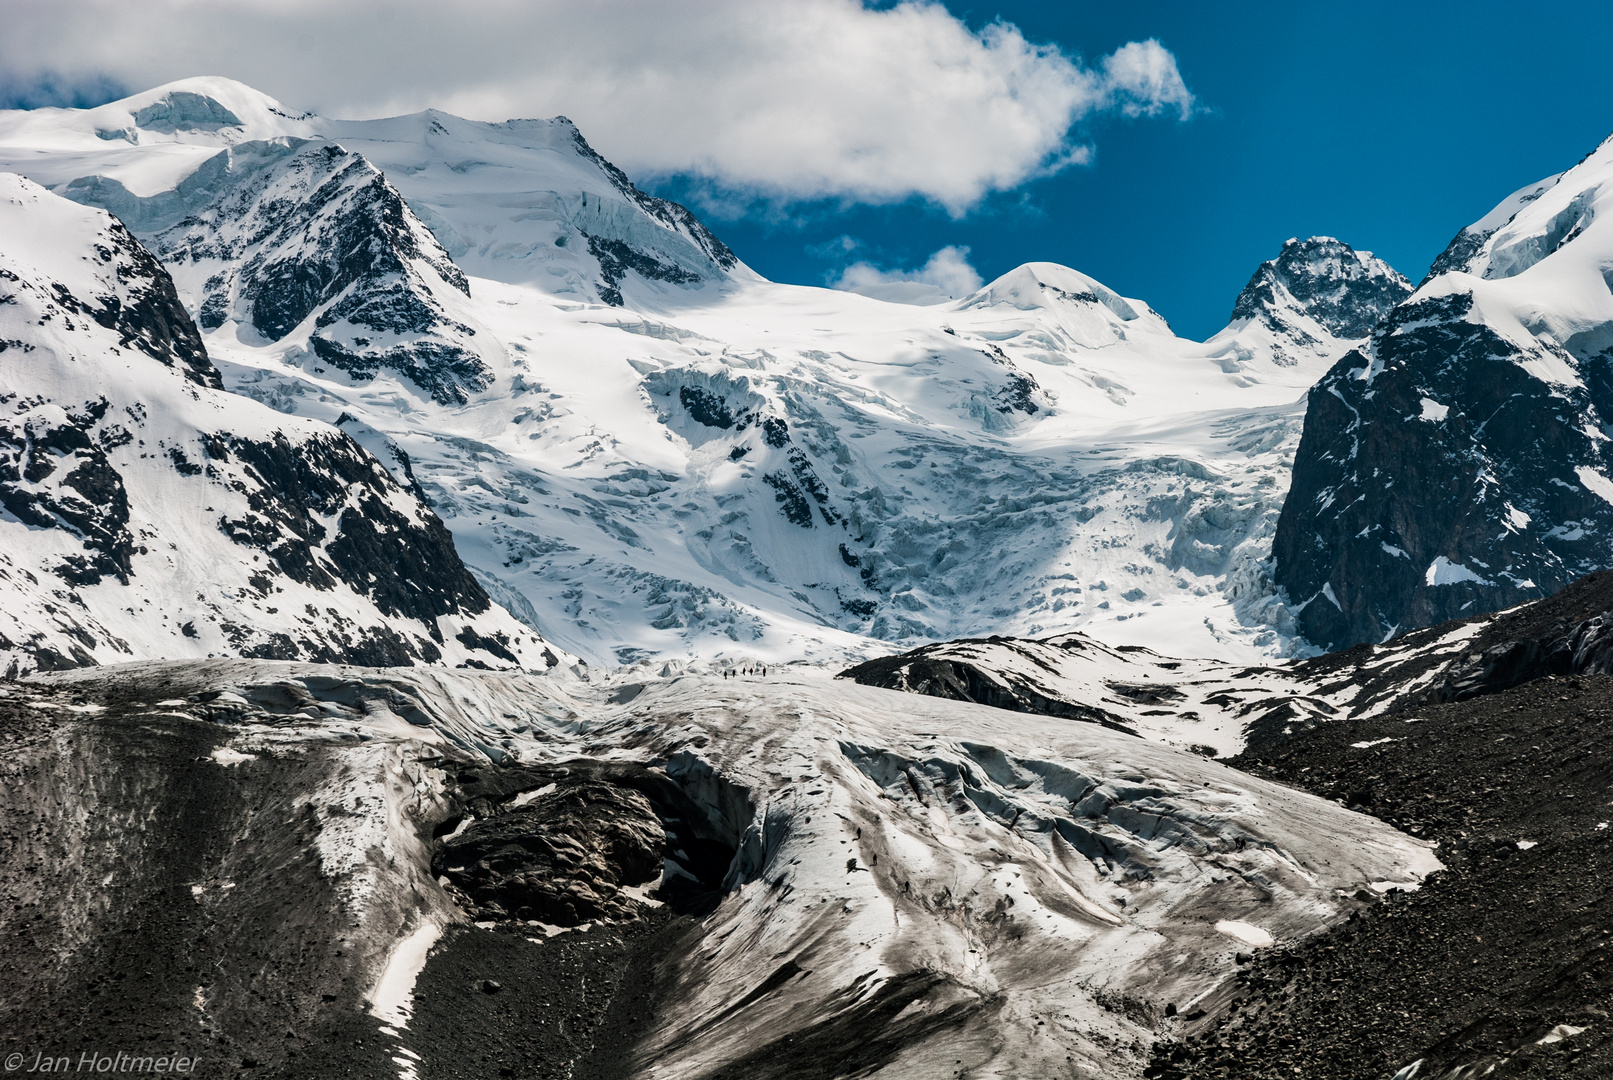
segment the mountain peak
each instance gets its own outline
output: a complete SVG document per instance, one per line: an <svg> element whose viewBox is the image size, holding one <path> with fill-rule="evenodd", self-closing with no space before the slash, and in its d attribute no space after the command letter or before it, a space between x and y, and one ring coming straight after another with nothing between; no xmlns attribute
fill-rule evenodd
<svg viewBox="0 0 1613 1080"><path fill-rule="evenodd" d="M998 304L1006 304L1024 310L1048 308L1061 303L1100 305L1115 319L1127 324L1141 319L1154 319L1163 325L1163 319L1142 301L1125 298L1090 276L1067 266L1051 262L1031 262L1020 265L988 283L975 293L958 302L964 308Z"/></svg>
<svg viewBox="0 0 1613 1080"><path fill-rule="evenodd" d="M1285 242L1277 258L1262 263L1238 297L1232 315L1232 321L1261 319L1275 326L1295 314L1310 318L1335 338L1364 337L1384 314L1412 293L1411 282L1371 252L1357 250L1331 236L1314 236L1304 239L1292 238Z"/></svg>
<svg viewBox="0 0 1613 1080"><path fill-rule="evenodd" d="M314 114L288 108L272 97L235 80L216 76L199 76L174 81L94 108L37 110L54 129L72 131L107 142L170 142L230 145L244 140L310 135L309 121L315 120Z"/></svg>

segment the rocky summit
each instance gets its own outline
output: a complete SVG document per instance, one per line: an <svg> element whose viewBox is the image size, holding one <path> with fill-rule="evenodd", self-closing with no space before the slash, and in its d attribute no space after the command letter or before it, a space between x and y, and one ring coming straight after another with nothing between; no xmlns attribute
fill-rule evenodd
<svg viewBox="0 0 1613 1080"><path fill-rule="evenodd" d="M1262 264L1239 295L1233 308L1232 321L1258 321L1273 333L1292 339L1291 349L1315 346L1329 338L1348 340L1366 338L1384 315L1413 292L1410 282L1382 260L1367 252L1358 252L1332 237L1313 237L1305 240L1289 239L1277 258ZM1290 351L1282 351L1278 362L1294 363Z"/></svg>

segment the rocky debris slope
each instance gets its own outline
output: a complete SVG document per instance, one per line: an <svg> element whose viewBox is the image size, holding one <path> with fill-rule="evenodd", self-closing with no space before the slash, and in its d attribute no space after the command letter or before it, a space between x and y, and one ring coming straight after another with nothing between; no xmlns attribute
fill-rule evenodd
<svg viewBox="0 0 1613 1080"><path fill-rule="evenodd" d="M453 911L431 877L419 829L441 808L427 783L419 744L368 737L304 715L268 732L276 747L252 753L228 750L231 728L207 721L207 704L168 697L180 691L157 680L136 686L114 682L99 685L93 703L81 693L9 689L0 706L9 751L2 767L9 796L0 812L0 920L8 944L0 961L0 1017L15 1052L78 1056L77 1048L199 1059L198 1073L251 1069L275 1076L341 1073L378 1078L398 1075L364 999L396 938Z"/></svg>
<svg viewBox="0 0 1613 1080"><path fill-rule="evenodd" d="M403 457L394 457L408 488L351 438L326 424L286 417L220 389L221 379L163 268L115 218L57 197L22 178L0 174L0 544L0 667L14 672L152 656L226 654L396 665L420 661L544 667L561 659L532 632L495 607L458 558L446 528L418 497Z"/></svg>
<svg viewBox="0 0 1613 1080"><path fill-rule="evenodd" d="M1592 574L1554 596L1498 614L1474 616L1403 635L1384 645L1366 645L1310 659L1256 666L1162 656L1141 647L1108 647L1080 633L1035 640L1000 638L944 642L854 665L840 675L867 685L1101 724L1200 752L1225 755L1266 747L1335 718L1369 716L1420 704L1466 700L1551 675L1605 674L1613 670L1613 574Z"/></svg>
<svg viewBox="0 0 1613 1080"><path fill-rule="evenodd" d="M691 676L598 688L525 676L415 668L383 671L230 660L134 665L10 684L0 706L33 734L11 764L0 929L31 944L4 959L6 1025L46 1049L82 1038L109 1013L149 1039L182 1039L206 1060L253 1061L272 1076L336 1067L378 1076L390 1058L416 1078L507 1068L515 1075L801 1075L801 1053L838 1071L926 1077L961 1066L983 1075L1138 1072L1174 1013L1217 999L1240 951L1303 937L1354 912L1372 883L1414 884L1438 865L1425 846L1346 809L1117 732L866 688L813 675L721 680ZM587 909L463 903L453 867L485 865L505 885L523 874L618 899L584 932L520 915L583 919ZM658 828L665 837L659 890L632 893ZM152 970L167 991L107 982L118 970ZM65 849L80 873L39 878L39 860ZM503 1050L453 1037L426 1044L456 1026L475 1037L510 1037ZM475 864L457 861L477 835L492 838ZM61 1000L96 1002L88 1012L42 1006ZM565 844L556 823L589 821ZM102 897L107 872L128 885Z"/></svg>
<svg viewBox="0 0 1613 1080"><path fill-rule="evenodd" d="M1251 772L1340 801L1435 842L1446 868L1413 892L1388 890L1343 924L1299 943L1258 954L1225 991L1233 1003L1221 1014L1190 1017L1178 1042L1158 1048L1146 1075L1166 1080L1204 1077L1459 1080L1471 1077L1601 1077L1613 1072L1613 942L1608 929L1613 913L1613 842L1606 788L1613 678L1547 676L1490 696L1402 710L1371 718L1344 719L1233 762Z"/></svg>
<svg viewBox="0 0 1613 1080"><path fill-rule="evenodd" d="M1604 427L1613 405L1606 371L1613 344L1613 304L1604 278L1613 236L1604 205L1613 189L1613 143L1605 143L1568 172L1517 193L1457 237L1416 292L1379 325L1368 345L1342 358L1311 391L1290 491L1275 538L1276 580L1292 600L1305 636L1321 647L1340 648L1467 614L1501 609L1554 592L1581 575L1608 565L1613 504L1613 461Z"/></svg>

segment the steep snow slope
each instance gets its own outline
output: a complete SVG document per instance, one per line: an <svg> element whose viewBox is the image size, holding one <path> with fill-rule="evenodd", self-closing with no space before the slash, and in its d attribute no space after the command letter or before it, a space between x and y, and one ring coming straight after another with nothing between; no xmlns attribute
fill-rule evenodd
<svg viewBox="0 0 1613 1080"><path fill-rule="evenodd" d="M74 197L119 207L168 259L231 388L281 409L338 423L372 447L401 446L482 583L514 612L572 651L612 662L655 656L849 657L897 642L994 632L1036 635L1086 627L1111 642L1148 642L1178 652L1252 659L1303 648L1265 566L1298 430L1300 394L1407 285L1383 264L1331 240L1294 241L1250 282L1227 329L1204 344L1178 339L1155 312L1064 266L1030 263L951 305L912 306L758 280L682 209L641 195L562 120L477 124L438 114L351 123L296 114L237 84L190 79L96 110L0 115L0 156ZM265 266L305 267L319 286L265 332L252 297L286 292ZM191 113L217 115L191 99L211 99L241 122L234 128L197 120L149 133L137 117L182 95ZM429 319L322 324L357 295L390 296ZM341 194L317 235L274 193L328 190ZM363 236L370 267L347 275L340 237ZM463 293L443 265L449 254L471 273ZM449 360L426 346L445 342L462 351Z"/></svg>
<svg viewBox="0 0 1613 1080"><path fill-rule="evenodd" d="M1457 236L1414 295L1382 323L1366 347L1341 359L1311 393L1291 493L1275 540L1278 580L1302 607L1301 626L1317 645L1343 646L1468 613L1502 608L1555 591L1580 575L1613 562L1613 462L1606 425L1613 412L1613 304L1608 267L1613 264L1613 142L1608 142L1567 172L1517 192Z"/></svg>
<svg viewBox="0 0 1613 1080"><path fill-rule="evenodd" d="M302 1071L348 1057L361 1076L387 1055L425 1079L440 1057L416 1032L409 989L443 955L418 944L472 917L429 871L440 833L520 827L541 778L550 787L641 770L635 790L672 789L691 807L665 828L705 836L723 856L715 908L644 960L640 981L660 985L633 1020L612 1076L797 1076L802 1052L892 1077L1138 1076L1156 1037L1217 1022L1239 953L1298 939L1361 909L1367 888L1413 887L1439 865L1428 846L1331 802L1252 778L1209 760L1099 728L836 682L810 672L735 680L690 676L592 686L517 675L418 669L377 671L231 660L126 666L21 686L35 718L17 767L8 836L27 837L0 873L24 866L35 842L83 852L84 874L23 882L29 906L0 913L0 925L37 913L27 947L81 935L138 955L170 934L189 940L197 925L133 906L164 883L165 865L132 859L111 902L90 908L72 883L98 879L133 842L169 851L191 787L204 787L217 807L183 851L221 966L202 981L178 971L156 988L152 1029L171 1035L173 1014L203 1012L217 1036L200 1044L292 1071L282 1017L309 1014L322 1028L355 1022L366 1003L378 1013L369 1030L301 1046ZM61 1029L63 1009L37 1003L75 999L111 956L80 947L74 966L28 964L27 993L0 996L21 1024ZM144 792L141 814L158 805L149 833L112 832L103 843L80 844L69 813L92 799L65 741L97 748L114 775L95 822L122 820L125 792ZM481 909L483 954L519 954L541 931L527 922L497 934L508 914ZM510 764L471 791L451 779L489 754ZM479 1011L485 998L457 985L428 1007ZM533 1029L567 1013L557 999L521 1018ZM664 882L679 878L687 850L669 842ZM574 861L614 858L573 841ZM595 787L577 806L620 804ZM109 984L101 1001L122 1009L125 988ZM561 941L534 950L534 978ZM516 883L504 896L513 910L526 903ZM225 828L255 842L213 842Z"/></svg>
<svg viewBox="0 0 1613 1080"><path fill-rule="evenodd" d="M422 660L544 667L559 660L536 635L494 606L460 561L441 522L352 439L317 421L286 417L221 389L221 381L160 263L114 218L58 197L17 175L0 174L0 531L0 668L14 671L156 656L248 655L399 664Z"/></svg>

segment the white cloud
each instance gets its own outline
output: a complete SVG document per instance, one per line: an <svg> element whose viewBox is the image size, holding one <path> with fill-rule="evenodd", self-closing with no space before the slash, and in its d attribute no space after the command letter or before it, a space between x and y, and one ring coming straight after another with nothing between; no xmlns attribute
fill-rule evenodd
<svg viewBox="0 0 1613 1080"><path fill-rule="evenodd" d="M1156 40L1128 43L1103 60L1102 65L1109 104L1130 116L1160 116L1175 111L1183 121L1192 115L1196 102L1182 80L1173 55Z"/></svg>
<svg viewBox="0 0 1613 1080"><path fill-rule="evenodd" d="M848 266L831 284L833 288L859 293L878 299L907 303L930 304L959 298L978 290L982 284L981 276L968 261L969 247L947 246L938 250L917 270L883 270L864 260Z"/></svg>
<svg viewBox="0 0 1613 1080"><path fill-rule="evenodd" d="M198 73L232 76L293 105L335 116L365 117L434 107L485 120L567 114L605 155L636 175L693 174L723 189L782 203L826 198L889 203L917 195L960 214L988 194L1090 158L1091 148L1074 132L1083 120L1109 111L1132 116L1190 115L1195 105L1171 54L1156 41L1133 42L1091 66L1053 46L1030 42L1012 25L998 21L974 31L936 2L911 0L886 9L866 9L859 0L345 0L55 0L48 4L0 0L0 67L12 80L113 78L137 90Z"/></svg>

